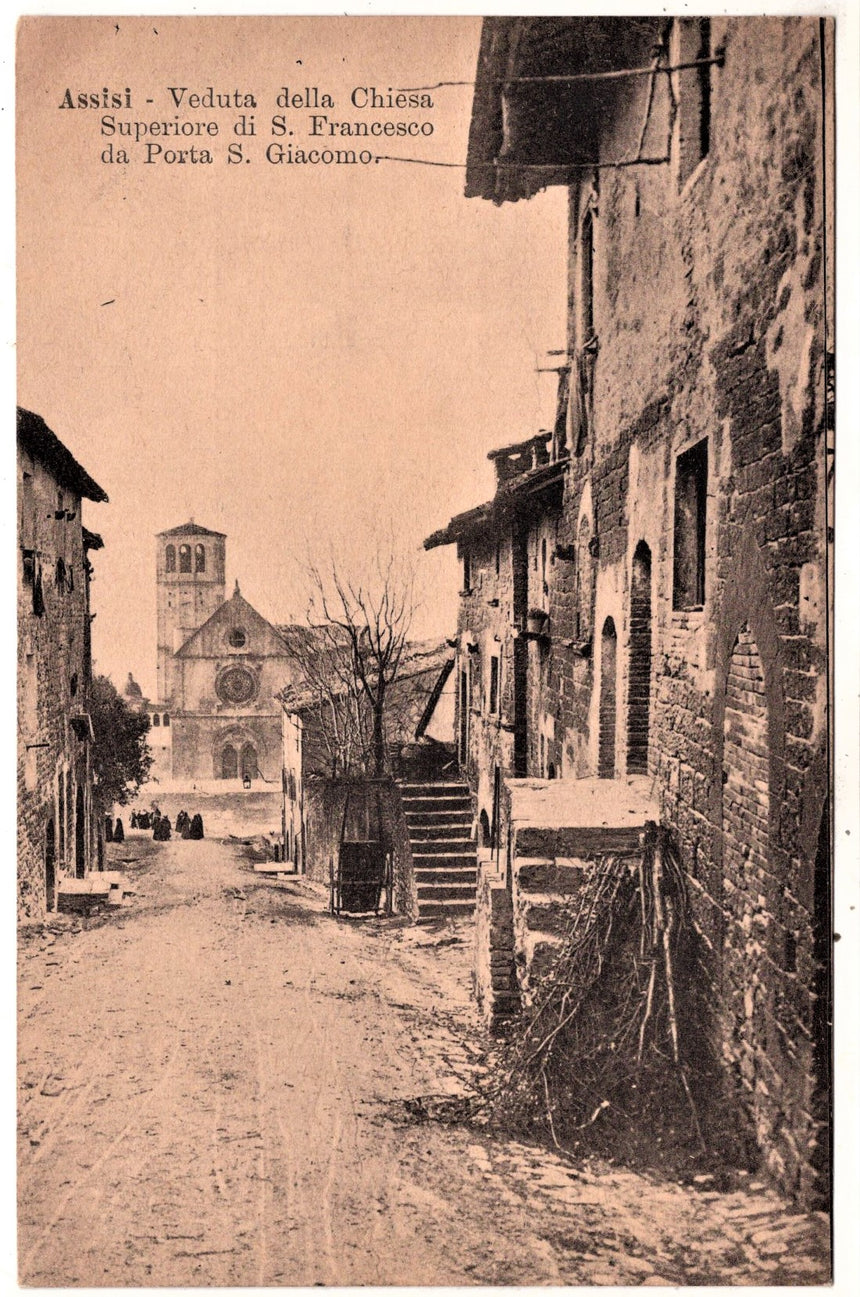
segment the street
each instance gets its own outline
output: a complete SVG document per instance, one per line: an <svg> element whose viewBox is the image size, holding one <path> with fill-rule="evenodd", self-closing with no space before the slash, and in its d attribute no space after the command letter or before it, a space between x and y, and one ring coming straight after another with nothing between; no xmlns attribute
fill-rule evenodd
<svg viewBox="0 0 860 1297"><path fill-rule="evenodd" d="M827 1281L827 1227L822 1217L794 1214L761 1182L739 1183L726 1193L654 1180L614 1166L571 1164L541 1149L464 1128L411 1118L403 1100L461 1093L480 1075L483 1036L469 994L470 924L418 928L396 920L334 921L319 886L256 875L240 844L130 838L111 847L110 867L122 869L137 891L130 904L89 920L63 916L21 937L19 968L19 1276L25 1285L110 1286L819 1283Z"/></svg>

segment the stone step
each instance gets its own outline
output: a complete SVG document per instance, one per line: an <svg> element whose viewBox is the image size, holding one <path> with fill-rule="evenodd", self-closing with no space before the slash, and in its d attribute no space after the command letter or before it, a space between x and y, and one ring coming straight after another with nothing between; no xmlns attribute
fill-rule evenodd
<svg viewBox="0 0 860 1297"><path fill-rule="evenodd" d="M450 824L467 824L471 827L472 818L470 810L459 809L449 810L423 809L425 810L405 811L405 817L408 827L443 827Z"/></svg>
<svg viewBox="0 0 860 1297"><path fill-rule="evenodd" d="M455 812L460 815L471 819L472 811L471 799L465 797L444 799L426 798L417 798L403 799L402 806L407 819L419 815L451 813Z"/></svg>
<svg viewBox="0 0 860 1297"><path fill-rule="evenodd" d="M444 838L420 839L410 835L413 855L470 854L474 856L475 852L475 845L469 836L449 836Z"/></svg>
<svg viewBox="0 0 860 1297"><path fill-rule="evenodd" d="M426 825L418 824L409 824L409 837L412 842L428 842L436 840L468 840L471 844L471 821L462 820L458 822Z"/></svg>
<svg viewBox="0 0 860 1297"><path fill-rule="evenodd" d="M426 853L413 851L413 864L415 868L428 867L432 868L458 866L476 868L476 856L474 850L470 852Z"/></svg>
<svg viewBox="0 0 860 1297"><path fill-rule="evenodd" d="M435 795L448 796L454 794L462 796L468 794L468 786L460 783L403 783L399 785L403 796L425 795Z"/></svg>
<svg viewBox="0 0 860 1297"><path fill-rule="evenodd" d="M446 867L430 869L421 867L415 869L414 876L417 884L437 883L442 881L451 882L461 882L469 885L475 890L477 883L477 868L454 867L450 868Z"/></svg>
<svg viewBox="0 0 860 1297"><path fill-rule="evenodd" d="M420 908L422 901L432 901L449 900L469 902L474 905L475 897L475 885L469 883L463 884L446 882L448 883L418 883L417 888L417 895Z"/></svg>
<svg viewBox="0 0 860 1297"><path fill-rule="evenodd" d="M445 918L472 917L474 913L474 901L462 901L449 900L445 901L426 901L419 904L418 923L432 919Z"/></svg>

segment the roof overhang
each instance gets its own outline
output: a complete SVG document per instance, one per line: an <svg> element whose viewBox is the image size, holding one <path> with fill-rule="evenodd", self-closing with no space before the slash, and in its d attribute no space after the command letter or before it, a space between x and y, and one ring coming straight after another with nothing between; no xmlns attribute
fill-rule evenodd
<svg viewBox="0 0 860 1297"><path fill-rule="evenodd" d="M429 549L470 539L481 532L500 525L515 516L535 512L536 504L542 509L561 507L567 461L562 460L541 466L501 485L492 500L452 518L446 527L435 532L424 540L424 549Z"/></svg>
<svg viewBox="0 0 860 1297"><path fill-rule="evenodd" d="M86 471L39 415L18 406L17 415L17 434L18 442L26 452L49 468L58 483L67 487L78 495L96 502L108 502L107 494Z"/></svg>
<svg viewBox="0 0 860 1297"><path fill-rule="evenodd" d="M483 20L467 155L465 195L501 202L528 198L549 185L571 185L582 170L598 163L600 138L613 117L620 82L615 80L554 80L618 71L649 62L649 55L666 22L662 18L528 17L495 16Z"/></svg>

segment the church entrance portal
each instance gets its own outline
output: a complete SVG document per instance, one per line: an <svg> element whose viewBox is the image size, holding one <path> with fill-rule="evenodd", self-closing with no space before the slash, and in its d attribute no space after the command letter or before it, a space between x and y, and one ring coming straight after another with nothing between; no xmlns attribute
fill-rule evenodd
<svg viewBox="0 0 860 1297"><path fill-rule="evenodd" d="M241 775L243 779L255 779L258 775L258 763L256 750L251 743L245 743L242 748L241 753Z"/></svg>
<svg viewBox="0 0 860 1297"><path fill-rule="evenodd" d="M238 755L236 750L232 745L228 744L223 748L221 759L221 778L226 779L236 779L238 776Z"/></svg>

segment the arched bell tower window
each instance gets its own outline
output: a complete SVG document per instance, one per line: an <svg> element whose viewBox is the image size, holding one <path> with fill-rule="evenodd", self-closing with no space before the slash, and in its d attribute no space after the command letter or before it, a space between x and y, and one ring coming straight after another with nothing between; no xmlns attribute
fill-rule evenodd
<svg viewBox="0 0 860 1297"><path fill-rule="evenodd" d="M179 547L179 569L180 573L190 573L192 569L191 562L191 548L189 544L184 544Z"/></svg>
<svg viewBox="0 0 860 1297"><path fill-rule="evenodd" d="M172 573L176 571L176 550L174 545L168 544L165 551L165 572Z"/></svg>
<svg viewBox="0 0 860 1297"><path fill-rule="evenodd" d="M206 561L205 548L203 544L197 544L195 548L195 572L202 573L206 571Z"/></svg>

